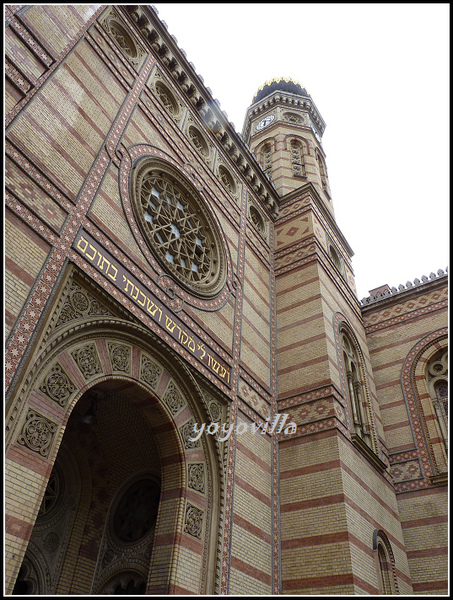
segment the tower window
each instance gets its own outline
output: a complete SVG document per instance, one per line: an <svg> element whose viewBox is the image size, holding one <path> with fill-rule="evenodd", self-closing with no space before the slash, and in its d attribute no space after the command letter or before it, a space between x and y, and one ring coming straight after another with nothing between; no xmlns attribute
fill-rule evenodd
<svg viewBox="0 0 453 600"><path fill-rule="evenodd" d="M317 152L316 154L316 158L320 175L321 180L324 187L327 185L327 171L323 157Z"/></svg>
<svg viewBox="0 0 453 600"><path fill-rule="evenodd" d="M370 447L372 447L371 434L371 430L368 417L368 410L365 386L363 382L361 365L362 365L356 346L349 335L343 330L341 333L341 337L343 353L343 360L346 376L347 390L351 411L353 429L353 433Z"/></svg>
<svg viewBox="0 0 453 600"><path fill-rule="evenodd" d="M269 178L270 179L271 178L272 160L272 150L271 145L272 144L268 143L263 147L262 154L262 167L264 171Z"/></svg>
<svg viewBox="0 0 453 600"><path fill-rule="evenodd" d="M305 176L305 167L303 157L302 145L297 140L292 140L290 147L292 168L294 176Z"/></svg>

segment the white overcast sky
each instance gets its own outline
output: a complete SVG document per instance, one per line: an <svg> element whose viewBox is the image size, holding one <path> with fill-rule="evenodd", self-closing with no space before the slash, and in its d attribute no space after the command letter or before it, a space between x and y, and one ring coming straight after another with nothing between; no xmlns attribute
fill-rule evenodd
<svg viewBox="0 0 453 600"><path fill-rule="evenodd" d="M212 92L239 134L242 130L246 111L257 89L267 80L279 76L291 77L306 87L326 123L323 140L336 220L354 252L353 263L359 300L368 295L368 291L386 283L395 287L449 266L449 111L450 3L367 3L363 4L247 3L155 3L158 14Z"/></svg>

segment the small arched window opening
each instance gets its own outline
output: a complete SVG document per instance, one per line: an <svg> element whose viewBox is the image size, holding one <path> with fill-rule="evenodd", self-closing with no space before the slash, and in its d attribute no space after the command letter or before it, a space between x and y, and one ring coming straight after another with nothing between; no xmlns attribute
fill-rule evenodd
<svg viewBox="0 0 453 600"><path fill-rule="evenodd" d="M318 153L320 152L316 152L316 158L320 175L321 180L324 187L327 186L327 171L325 163L323 157Z"/></svg>
<svg viewBox="0 0 453 600"><path fill-rule="evenodd" d="M261 162L264 173L265 172L269 179L271 179L272 163L272 148L270 143L266 143L262 148L261 157Z"/></svg>
<svg viewBox="0 0 453 600"><path fill-rule="evenodd" d="M426 375L428 387L434 410L442 437L446 448L448 447L448 350L445 348L435 353L428 363L427 368Z"/></svg>
<svg viewBox="0 0 453 600"><path fill-rule="evenodd" d="M296 140L292 140L290 144L291 160L293 175L299 177L303 177L306 175L304 162L303 155L303 149L301 143Z"/></svg>
<svg viewBox="0 0 453 600"><path fill-rule="evenodd" d="M351 410L353 433L365 442L368 446L372 447L371 430L368 416L367 403L367 396L361 370L362 360L350 335L343 329L341 336L343 355L343 361L345 370L347 389Z"/></svg>
<svg viewBox="0 0 453 600"><path fill-rule="evenodd" d="M398 594L398 587L396 573L394 554L389 540L384 531L376 529L373 534L373 550L375 553L375 562L377 571L379 591L381 595L389 595Z"/></svg>

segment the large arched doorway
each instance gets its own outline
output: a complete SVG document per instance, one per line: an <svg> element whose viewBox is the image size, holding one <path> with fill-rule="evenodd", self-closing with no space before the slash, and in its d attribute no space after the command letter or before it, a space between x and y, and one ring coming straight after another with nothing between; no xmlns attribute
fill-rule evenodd
<svg viewBox="0 0 453 600"><path fill-rule="evenodd" d="M144 395L136 384L113 379L90 389L79 400L69 419L35 524L30 540L25 562L29 566L16 585L16 590L26 588L40 594L93 593L97 594L118 592L145 593L158 514L162 477L166 475L162 470L157 439L149 423L134 403L134 398ZM34 571L45 575L31 577Z"/></svg>
<svg viewBox="0 0 453 600"><path fill-rule="evenodd" d="M6 510L11 523L29 513L30 535L19 536L12 529L7 533L17 552L6 558L15 569L9 590L29 594L145 594L215 593L220 529L223 449L210 435L190 442L194 423L227 419L227 408L212 390L204 389L183 362L158 344L148 331L138 323L103 310L89 318L74 311L75 300L86 308L93 303L91 294L72 279L41 341L42 350L31 364L9 406L11 415L7 447ZM29 505L16 508L17 494L30 497ZM21 471L20 490L9 474ZM37 493L31 498L31 486ZM61 314L71 315L62 321Z"/></svg>

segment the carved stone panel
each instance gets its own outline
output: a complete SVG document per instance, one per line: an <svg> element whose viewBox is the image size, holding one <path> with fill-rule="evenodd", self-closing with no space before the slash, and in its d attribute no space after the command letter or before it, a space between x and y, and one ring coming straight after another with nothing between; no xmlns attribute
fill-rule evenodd
<svg viewBox="0 0 453 600"><path fill-rule="evenodd" d="M92 377L101 373L102 373L102 369L96 347L94 343L89 343L71 352L71 355L86 380Z"/></svg>
<svg viewBox="0 0 453 600"><path fill-rule="evenodd" d="M140 379L148 384L151 388L156 389L161 376L163 371L163 369L154 362L147 356L144 354L141 355L140 372Z"/></svg>
<svg viewBox="0 0 453 600"><path fill-rule="evenodd" d="M21 433L18 438L18 443L39 454L45 458L49 455L54 436L58 428L56 424L34 410L29 410L26 417Z"/></svg>
<svg viewBox="0 0 453 600"><path fill-rule="evenodd" d="M65 407L72 393L76 391L76 387L72 382L59 363L56 363L50 371L45 377L39 388L39 390L45 394L62 407Z"/></svg>
<svg viewBox="0 0 453 600"><path fill-rule="evenodd" d="M129 374L131 371L131 348L120 343L112 342L108 342L107 344L109 356L113 372L121 372Z"/></svg>
<svg viewBox="0 0 453 600"><path fill-rule="evenodd" d="M202 510L195 507L188 503L187 502L185 518L184 531L190 535L199 539L201 539L203 524L203 516L204 514Z"/></svg>

